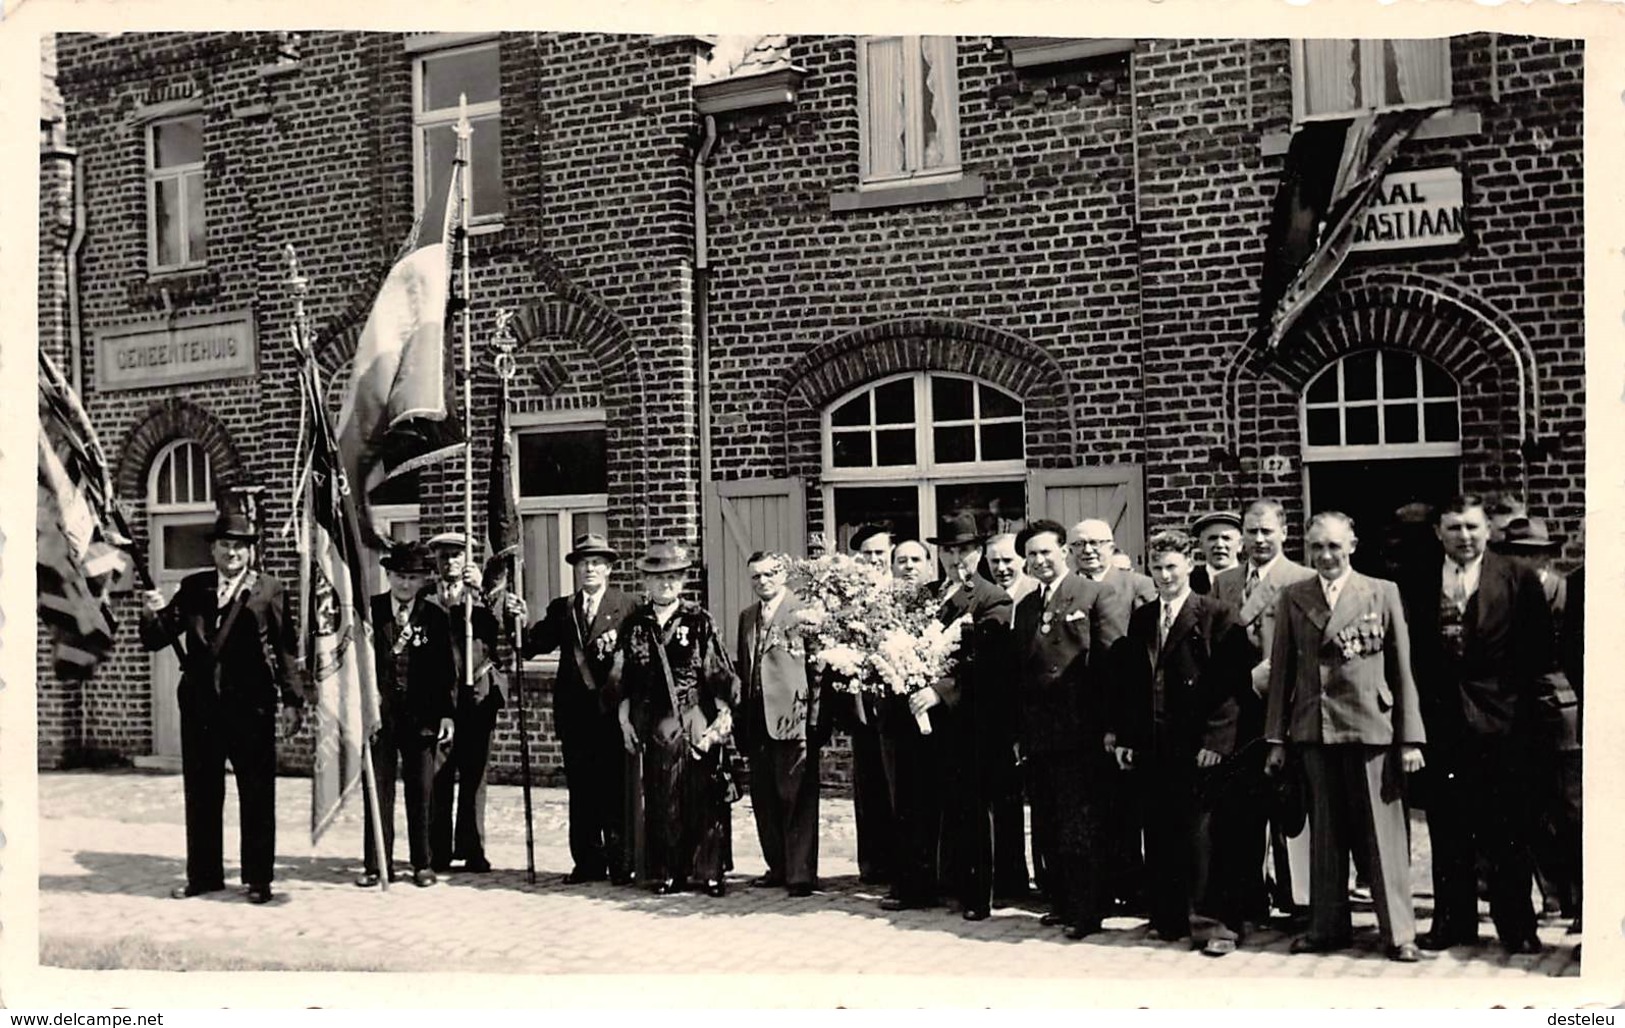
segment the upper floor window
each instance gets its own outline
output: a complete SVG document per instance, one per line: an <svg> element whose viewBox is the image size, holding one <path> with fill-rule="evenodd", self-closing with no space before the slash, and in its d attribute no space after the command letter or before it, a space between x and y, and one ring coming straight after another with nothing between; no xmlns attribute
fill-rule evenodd
<svg viewBox="0 0 1625 1028"><path fill-rule="evenodd" d="M1354 352L1320 372L1309 384L1303 395L1302 439L1304 461L1454 456L1461 453L1459 389L1454 379L1440 366L1416 353L1379 349Z"/></svg>
<svg viewBox="0 0 1625 1028"><path fill-rule="evenodd" d="M1294 111L1297 121L1352 117L1373 112L1409 108L1447 106L1452 100L1449 38L1430 39L1306 39L1293 41Z"/></svg>
<svg viewBox="0 0 1625 1028"><path fill-rule="evenodd" d="M466 97L468 115L472 128L470 163L472 214L470 226L498 224L505 210L501 147L500 65L498 44L494 42L479 45L431 51L414 59L414 164L417 209L423 212L425 231L437 231L444 218L446 196L458 142L455 130L459 117L460 99Z"/></svg>
<svg viewBox="0 0 1625 1028"><path fill-rule="evenodd" d="M960 172L956 40L948 36L877 36L858 39L858 71L860 110L860 165L863 184L879 185L955 176Z"/></svg>
<svg viewBox="0 0 1625 1028"><path fill-rule="evenodd" d="M205 182L202 114L194 114L171 119L155 121L148 126L147 151L149 267L154 271L167 271L203 264L207 255L207 226L205 212Z"/></svg>

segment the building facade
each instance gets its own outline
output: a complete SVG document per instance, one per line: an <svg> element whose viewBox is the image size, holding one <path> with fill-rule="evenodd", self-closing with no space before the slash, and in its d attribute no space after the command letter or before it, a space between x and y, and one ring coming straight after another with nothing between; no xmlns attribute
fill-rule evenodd
<svg viewBox="0 0 1625 1028"><path fill-rule="evenodd" d="M690 540L704 563L692 584L728 629L748 593L744 559L753 549L801 550L814 530L841 544L865 521L930 536L937 517L968 508L1009 529L1035 517L1105 517L1135 560L1150 532L1264 495L1284 501L1294 521L1329 506L1352 512L1373 563L1395 508L1468 490L1517 495L1568 538L1565 560L1578 560L1584 485L1582 44L1482 33L1432 41L1078 40L989 37L765 37L749 40L562 34L226 33L58 37L54 72L64 114L42 113L41 344L74 371L160 582L207 562L202 535L227 484L264 485L265 567L292 578L298 557L288 535L298 401L286 247L299 256L323 375L340 384L377 285L414 224L438 225L460 96L472 121L475 503L482 506L496 403L493 336L499 310L512 311L518 361L514 414L531 607L570 586L562 555L579 531L607 531L631 582L631 559L651 539ZM1386 169L1348 261L1276 347L1254 344L1266 244L1296 133L1402 108L1429 112ZM42 764L174 759L173 669L135 644L135 598L122 597L120 648L88 686L39 681ZM403 538L462 526L459 463L429 468L373 497L380 528ZM549 772L560 763L548 720L550 665L530 667L533 750ZM518 766L513 711L499 728L498 763ZM288 767L309 766L308 739L286 748Z"/></svg>

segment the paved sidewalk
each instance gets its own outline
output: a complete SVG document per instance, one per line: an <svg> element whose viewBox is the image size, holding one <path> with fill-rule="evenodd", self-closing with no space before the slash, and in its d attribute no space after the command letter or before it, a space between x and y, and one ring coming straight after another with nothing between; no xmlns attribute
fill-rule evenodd
<svg viewBox="0 0 1625 1028"><path fill-rule="evenodd" d="M1234 955L1218 961L1148 937L1144 921L1116 918L1102 935L1074 943L1038 923L1039 906L998 910L990 920L972 925L942 910L884 913L875 906L879 893L856 882L851 802L841 797L824 802L820 865L824 888L808 899L792 900L781 890L752 889L747 882L763 870L747 799L734 807L735 870L727 897L665 896L602 884L568 887L559 880L568 867L564 790L535 789L537 885L525 884L522 802L518 787L491 787L489 807L490 857L499 870L487 875L453 874L429 890L398 882L387 894L355 888L362 829L358 803L353 802L313 853L308 843L309 779L280 779L277 900L265 908L252 907L234 891L182 902L166 898L183 876L184 849L180 776L137 772L40 773L41 951L60 966L86 966L79 953L128 939L133 966L148 966L138 955L170 947L184 952L232 954L231 968L522 972L532 974L677 973L755 970L809 974L885 973L1022 978L1426 978L1467 976L1520 979L1579 974L1574 937L1560 923L1541 928L1546 954L1508 958L1492 942L1402 966L1382 958L1370 909L1356 910L1356 950L1328 956L1291 956L1288 937L1274 930L1260 930ZM237 846L234 793L227 790L228 881Z"/></svg>

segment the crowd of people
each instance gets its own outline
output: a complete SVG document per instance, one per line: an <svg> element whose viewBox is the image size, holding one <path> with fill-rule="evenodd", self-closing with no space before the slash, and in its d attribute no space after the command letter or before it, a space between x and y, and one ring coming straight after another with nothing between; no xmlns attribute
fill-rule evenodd
<svg viewBox="0 0 1625 1028"><path fill-rule="evenodd" d="M741 612L732 654L706 608L682 597L692 561L683 545L654 543L636 562L645 596L638 600L611 583L618 555L602 535L582 535L567 556L576 584L534 620L518 595L484 595L458 533L395 547L383 558L390 589L372 600L383 724L373 746L384 853L368 820L361 886L392 877L395 783L403 781L412 881L425 887L450 868L484 872L484 771L506 687L492 660L506 616L527 656L559 654L552 702L569 795L570 885L598 881L724 896L732 863L729 806L740 794L735 758L743 758L766 873L750 884L807 897L818 887L820 756L838 728L850 737L859 880L884 890L885 911L953 904L972 923L1010 902L1043 896L1042 923L1080 940L1120 915L1147 918L1153 934L1218 957L1235 951L1252 927L1271 922L1299 930L1293 952L1325 952L1351 946L1351 898L1368 894L1390 959L1478 943L1481 894L1507 953L1539 953L1535 883L1548 912L1581 922L1579 708L1583 669L1583 570L1559 575L1545 522L1517 509L1493 517L1480 497L1461 496L1434 512L1410 506L1384 548L1388 578L1354 571L1355 524L1337 511L1316 513L1305 531L1306 566L1286 557L1287 516L1269 499L1149 539L1146 575L1126 566L1106 522L1033 520L1018 533L987 534L976 514L956 513L925 541L866 525L847 544L893 588L930 590L941 624L963 626L950 673L906 696L842 691L816 659L815 618L787 585L788 557L758 552L747 561L755 600ZM253 529L226 516L215 528L216 571L193 576L170 603L149 593L142 638L154 650L182 637L190 654L181 688L188 841L187 897L221 888L222 763L231 758L243 810L243 875L253 901L269 899L276 710L302 704L283 591L248 565ZM1410 861L1411 808L1425 809L1435 898L1428 932L1417 934ZM464 596L472 602L474 651L465 655Z"/></svg>

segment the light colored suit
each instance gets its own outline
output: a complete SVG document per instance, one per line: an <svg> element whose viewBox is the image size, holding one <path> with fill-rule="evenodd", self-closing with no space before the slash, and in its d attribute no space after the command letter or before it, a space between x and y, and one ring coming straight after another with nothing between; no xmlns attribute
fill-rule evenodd
<svg viewBox="0 0 1625 1028"><path fill-rule="evenodd" d="M1325 946L1346 945L1351 931L1347 887L1351 825L1371 825L1376 830L1365 833L1373 899L1385 942L1393 947L1415 939L1405 812L1400 793L1399 747L1425 742L1416 686L1411 673L1409 636L1398 589L1394 583L1350 572L1334 609L1328 609L1318 575L1281 589L1275 616L1266 739L1290 743L1300 753L1308 786L1309 821L1312 834L1310 939Z"/></svg>
<svg viewBox="0 0 1625 1028"><path fill-rule="evenodd" d="M1252 696L1241 694L1238 726L1242 742L1262 735L1266 697L1268 693L1276 607L1280 590L1291 584L1316 577L1314 571L1282 555L1272 562L1249 594L1243 599L1250 565L1248 561L1215 575L1210 595L1236 610L1254 651L1251 672ZM1282 908L1308 908L1311 848L1307 819L1294 834L1287 831L1293 826L1270 825L1267 836L1273 840L1273 871L1277 903ZM1262 807L1255 811L1258 841L1250 825L1239 827L1238 834L1257 855L1256 863L1264 867L1263 847L1268 810ZM1283 773L1300 774L1295 766Z"/></svg>

